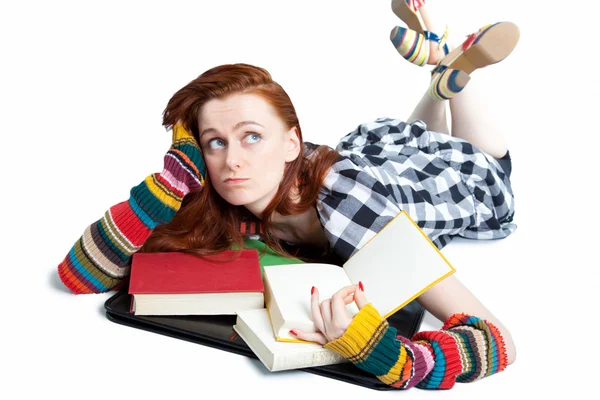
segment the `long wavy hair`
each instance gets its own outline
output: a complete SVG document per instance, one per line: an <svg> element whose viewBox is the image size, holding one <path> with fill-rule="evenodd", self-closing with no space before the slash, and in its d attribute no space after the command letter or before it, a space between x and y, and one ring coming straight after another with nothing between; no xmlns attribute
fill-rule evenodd
<svg viewBox="0 0 600 400"><path fill-rule="evenodd" d="M234 94L256 94L271 105L288 130L296 126L301 146L300 155L293 161L286 163L283 177L275 196L266 208L260 221L243 206L234 206L224 200L215 190L207 173L203 190L185 196L180 209L169 223L157 226L138 252L164 252L177 251L202 256L213 254L236 247L243 249L244 239L239 229L240 221L253 221L261 223L265 243L279 254L292 257L277 241L273 239L271 217L274 212L284 215L301 214L314 205L326 174L338 157L338 153L327 146L319 146L308 152L302 138L302 132L295 109L288 95L280 85L273 80L269 72L262 68L242 63L222 65L209 69L175 93L169 101L163 114L163 126L170 130L178 120L199 141L198 117L204 105L212 99L223 99ZM290 198L296 188L298 197Z"/></svg>

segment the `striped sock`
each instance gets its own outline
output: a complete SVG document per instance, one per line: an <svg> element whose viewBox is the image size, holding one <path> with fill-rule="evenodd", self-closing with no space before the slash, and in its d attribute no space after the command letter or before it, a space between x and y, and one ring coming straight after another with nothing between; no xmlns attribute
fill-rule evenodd
<svg viewBox="0 0 600 400"><path fill-rule="evenodd" d="M390 39L396 49L400 54L404 58L410 62L419 66L426 65L429 59L430 46L424 35L415 31L398 26L393 28L390 35Z"/></svg>

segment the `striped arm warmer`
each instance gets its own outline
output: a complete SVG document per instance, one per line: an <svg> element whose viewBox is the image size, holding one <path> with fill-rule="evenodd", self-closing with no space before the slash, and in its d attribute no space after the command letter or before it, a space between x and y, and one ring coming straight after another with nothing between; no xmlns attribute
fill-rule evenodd
<svg viewBox="0 0 600 400"><path fill-rule="evenodd" d="M111 207L104 213L103 217L86 228L82 236L78 239L65 258L58 266L58 274L63 283L73 292L77 294L106 292L120 287L129 272L131 255L138 251L157 225L168 223L180 208L185 195L193 191L200 191L204 184L205 167L200 150L192 136L184 130L182 126L176 125L173 129L173 144L164 157L164 168L162 172L149 175L144 181L131 189L129 199Z"/></svg>
<svg viewBox="0 0 600 400"><path fill-rule="evenodd" d="M451 389L456 382L470 382L504 370L507 365L507 359L504 341L498 329L491 323L478 318L464 314L456 314L449 317L440 331L419 332L410 340L396 334L396 329L389 326L387 320L382 317L370 303L355 316L343 336L326 344L325 347L342 355L358 367L374 375L382 382L395 388L404 389L415 387L426 389Z"/></svg>

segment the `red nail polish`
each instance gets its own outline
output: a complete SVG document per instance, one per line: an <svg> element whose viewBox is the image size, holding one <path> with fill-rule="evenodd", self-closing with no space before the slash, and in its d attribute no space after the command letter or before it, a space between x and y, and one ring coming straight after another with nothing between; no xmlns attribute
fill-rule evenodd
<svg viewBox="0 0 600 400"><path fill-rule="evenodd" d="M314 285L311 289L311 296L314 292L315 288Z"/></svg>
<svg viewBox="0 0 600 400"><path fill-rule="evenodd" d="M364 292L364 287L361 281L359 281L358 286L360 290Z"/></svg>
<svg viewBox="0 0 600 400"><path fill-rule="evenodd" d="M295 336L297 336L297 334L294 330L290 330L289 333Z"/></svg>

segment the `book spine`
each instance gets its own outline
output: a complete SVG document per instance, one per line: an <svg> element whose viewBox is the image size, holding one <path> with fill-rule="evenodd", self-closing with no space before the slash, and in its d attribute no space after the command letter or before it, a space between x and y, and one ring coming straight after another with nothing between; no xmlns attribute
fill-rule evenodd
<svg viewBox="0 0 600 400"><path fill-rule="evenodd" d="M274 335L276 338L281 336L281 329L284 324L284 320L280 310L276 302L275 302L271 285L267 275L265 273L264 286L265 306L268 312L272 327Z"/></svg>

